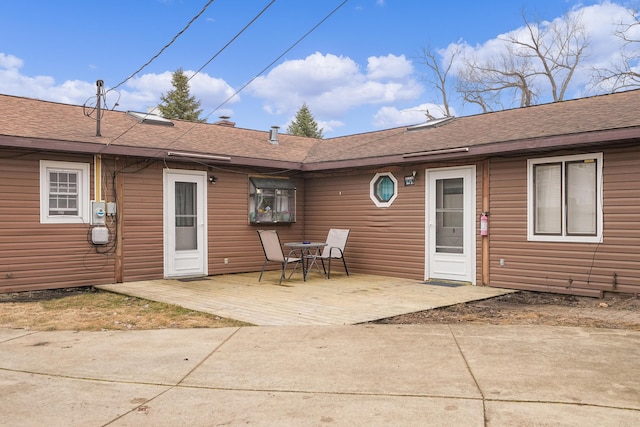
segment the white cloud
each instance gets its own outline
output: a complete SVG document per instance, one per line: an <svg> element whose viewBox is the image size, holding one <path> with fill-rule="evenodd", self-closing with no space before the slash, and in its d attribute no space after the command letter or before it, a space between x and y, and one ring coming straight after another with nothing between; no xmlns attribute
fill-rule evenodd
<svg viewBox="0 0 640 427"><path fill-rule="evenodd" d="M585 95L585 91L591 80L591 75L593 67L600 67L613 63L619 62L622 43L614 34L617 24L623 22L632 23L628 8L606 1L592 6L576 7L568 12L569 17L578 17L583 25L589 42L586 52L571 79L569 89L564 99ZM457 47L465 54L459 56L451 74L455 77L458 73L463 56L476 58L481 62L493 60L498 62L501 55L507 53L507 44L504 40L512 37L523 40L528 38L528 30L524 25L518 28L477 45L472 46L463 41L449 45L446 49L438 51L443 58ZM549 93L548 82L542 79L538 79L538 89L543 93ZM552 22L561 24L565 16L555 18ZM543 24L549 25L550 21Z"/></svg>
<svg viewBox="0 0 640 427"><path fill-rule="evenodd" d="M54 79L47 76L42 76L30 77L22 75L15 67L10 69L0 70L0 93L22 96L44 99L53 100L48 95L49 89L54 86Z"/></svg>
<svg viewBox="0 0 640 427"><path fill-rule="evenodd" d="M350 58L317 52L301 60L288 60L276 67L268 74L255 80L249 89L252 95L264 99L264 110L271 114L290 114L298 110L305 101L314 115L325 120L339 119L346 111L365 105L373 105L415 99L425 90L412 76L413 66L404 56L389 55L384 57L372 57L368 59L367 73L363 73L358 64Z"/></svg>
<svg viewBox="0 0 640 427"><path fill-rule="evenodd" d="M4 53L0 53L0 68L9 69L18 69L23 67L23 61L19 58L18 58L13 55L5 55Z"/></svg>
<svg viewBox="0 0 640 427"><path fill-rule="evenodd" d="M0 93L10 94L71 104L81 105L91 98L95 96L96 89L95 82L87 82L79 80L69 80L57 85L55 78L48 76L38 76L32 77L21 74L20 69L24 65L22 59L11 55L0 53ZM117 102L119 110L146 111L150 108L156 107L160 101L160 96L172 89L172 72L168 71L159 74L149 73L131 79L116 91L107 92L107 108L113 108ZM189 82L191 94L201 101L201 107L205 115L209 113L231 97L235 90L222 79L212 77L201 72ZM217 113L224 114L230 114L229 106L239 102L240 98L236 96L229 100ZM190 76L195 72L185 70L186 75Z"/></svg>
<svg viewBox="0 0 640 427"><path fill-rule="evenodd" d="M121 97L119 103L122 109L144 111L159 104L161 100L161 95L172 90L172 78L173 72L167 71L159 74L149 73L133 78L126 83L126 89L120 91ZM197 99L201 101L201 108L204 114L208 114L232 96L235 91L224 80L212 77L204 73L199 73L189 81L190 93ZM227 106L239 102L240 98L236 96L228 101ZM185 76L192 76L195 71L184 70Z"/></svg>
<svg viewBox="0 0 640 427"><path fill-rule="evenodd" d="M326 121L322 120L318 120L317 122L318 124L318 128L322 130L325 135L329 133L334 132L339 128L344 127L345 123L339 120L330 120Z"/></svg>
<svg viewBox="0 0 640 427"><path fill-rule="evenodd" d="M427 114L437 118L444 117L444 109L442 105L427 103L426 103L400 110L394 107L385 106L379 109L374 116L374 126L381 128L389 128L417 124L425 122L428 120ZM452 110L452 114L456 114Z"/></svg>
<svg viewBox="0 0 640 427"><path fill-rule="evenodd" d="M406 59L404 55L397 56L390 54L384 57L372 57L368 58L367 75L368 78L377 80L382 79L405 79L410 76L414 71L412 63Z"/></svg>

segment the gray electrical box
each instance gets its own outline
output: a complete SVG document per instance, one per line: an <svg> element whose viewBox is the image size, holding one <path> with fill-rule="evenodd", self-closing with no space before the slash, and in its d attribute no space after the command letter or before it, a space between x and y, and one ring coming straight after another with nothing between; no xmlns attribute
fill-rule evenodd
<svg viewBox="0 0 640 427"><path fill-rule="evenodd" d="M91 230L92 238L92 243L98 245L107 244L109 240L109 232L107 227L102 227L98 226L100 227L95 227Z"/></svg>
<svg viewBox="0 0 640 427"><path fill-rule="evenodd" d="M91 225L105 225L105 220L106 214L105 207L105 203L100 201L92 201L92 207L91 205L92 214Z"/></svg>
<svg viewBox="0 0 640 427"><path fill-rule="evenodd" d="M116 214L116 203L112 202L108 202L107 204L106 202L106 212L107 216L112 216Z"/></svg>

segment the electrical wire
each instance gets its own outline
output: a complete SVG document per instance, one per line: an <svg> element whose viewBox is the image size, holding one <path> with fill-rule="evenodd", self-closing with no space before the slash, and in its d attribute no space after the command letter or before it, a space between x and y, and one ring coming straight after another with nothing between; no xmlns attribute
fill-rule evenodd
<svg viewBox="0 0 640 427"><path fill-rule="evenodd" d="M335 8L327 15L315 25L275 59L261 70L253 77L231 95L208 114L204 118L205 120L225 105L247 87L274 65L277 62L307 37L334 14L350 0L345 0ZM197 123L194 123L191 127L163 148L159 149L158 152L166 150L178 141L196 127Z"/></svg>
<svg viewBox="0 0 640 427"><path fill-rule="evenodd" d="M155 55L143 65L129 76L121 82L108 90L107 92L114 90L121 86L131 79L137 74L149 65L156 59L169 47L190 27L192 23L196 21L215 0L209 0L203 7L198 14L194 16L184 28L173 37L171 41L167 44Z"/></svg>
<svg viewBox="0 0 640 427"><path fill-rule="evenodd" d="M273 0L257 15L239 32L228 42L217 52L206 62L187 80L189 81L199 73L217 57L221 53L242 34L246 30L263 14L272 6L275 0Z"/></svg>
<svg viewBox="0 0 640 427"><path fill-rule="evenodd" d="M106 103L106 93L103 85L98 91L98 95L89 97L83 104L83 114L87 117L92 118L92 115L96 112L98 103L101 97ZM95 116L94 120L100 120L104 115L104 110L101 110L100 117ZM96 100L96 104L89 104L90 100L91 101L95 99Z"/></svg>
<svg viewBox="0 0 640 427"><path fill-rule="evenodd" d="M302 36L273 61L265 67L256 75L224 101L205 117L205 119L218 110L237 95L259 77L263 74L282 58L327 20L335 13L346 4L350 0L345 0L335 8L326 16Z"/></svg>
<svg viewBox="0 0 640 427"><path fill-rule="evenodd" d="M264 8L240 31L215 54L186 81L189 81L217 57L221 53L234 41L252 25L266 10L272 6L275 0L273 0ZM139 124L139 122L135 122L128 128L119 135L107 143L100 151L100 153L104 151L107 147L130 131ZM168 144L171 145L177 141L177 139ZM204 118L209 117L213 112L212 112ZM183 133L178 139L184 135ZM115 86L118 87L119 85ZM161 149L164 150L165 148Z"/></svg>

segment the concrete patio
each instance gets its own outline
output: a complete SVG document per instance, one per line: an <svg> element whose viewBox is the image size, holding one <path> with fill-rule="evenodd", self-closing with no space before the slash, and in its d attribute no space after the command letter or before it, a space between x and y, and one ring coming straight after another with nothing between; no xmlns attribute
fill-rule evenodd
<svg viewBox="0 0 640 427"><path fill-rule="evenodd" d="M416 280L359 274L332 273L330 281L317 273L310 274L306 282L298 274L278 285L279 272L269 271L264 274L262 281L258 282L259 273L249 273L213 276L186 280L168 279L132 282L95 286L101 289L150 300L168 303L199 311L263 326L324 325L351 325L389 317L503 295L514 291L510 290L478 286L446 286L426 284Z"/></svg>

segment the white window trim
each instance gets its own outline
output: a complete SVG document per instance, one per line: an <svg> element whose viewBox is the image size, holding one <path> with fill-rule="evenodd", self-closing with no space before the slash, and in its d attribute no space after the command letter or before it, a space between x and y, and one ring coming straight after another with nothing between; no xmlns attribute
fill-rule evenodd
<svg viewBox="0 0 640 427"><path fill-rule="evenodd" d="M90 181L90 163L65 162L42 160L40 162L40 223L48 224L90 223L89 215ZM49 198L48 171L52 169L75 172L79 172L78 189L79 198L78 203L78 215L49 216Z"/></svg>
<svg viewBox="0 0 640 427"><path fill-rule="evenodd" d="M603 154L601 152L587 154L530 159L527 160L527 214L528 240L533 241L556 242L594 243L601 243L603 240L603 184L602 174L603 164ZM596 235L592 236L586 236L564 235L560 236L538 235L534 234L534 177L533 175L534 165L540 164L566 162L585 160L586 159L596 159L597 163L597 211L596 216L597 226ZM563 233L567 233L564 229L566 210L563 206ZM562 200L564 205L565 196L563 188Z"/></svg>
<svg viewBox="0 0 640 427"><path fill-rule="evenodd" d="M390 207L396 198L398 194L398 182L392 173L388 172L382 173L376 173L372 180L370 182L370 197L377 207ZM383 176L387 176L392 180L394 187L394 192L391 198L386 202L380 201L376 195L376 185L375 185L378 179Z"/></svg>

